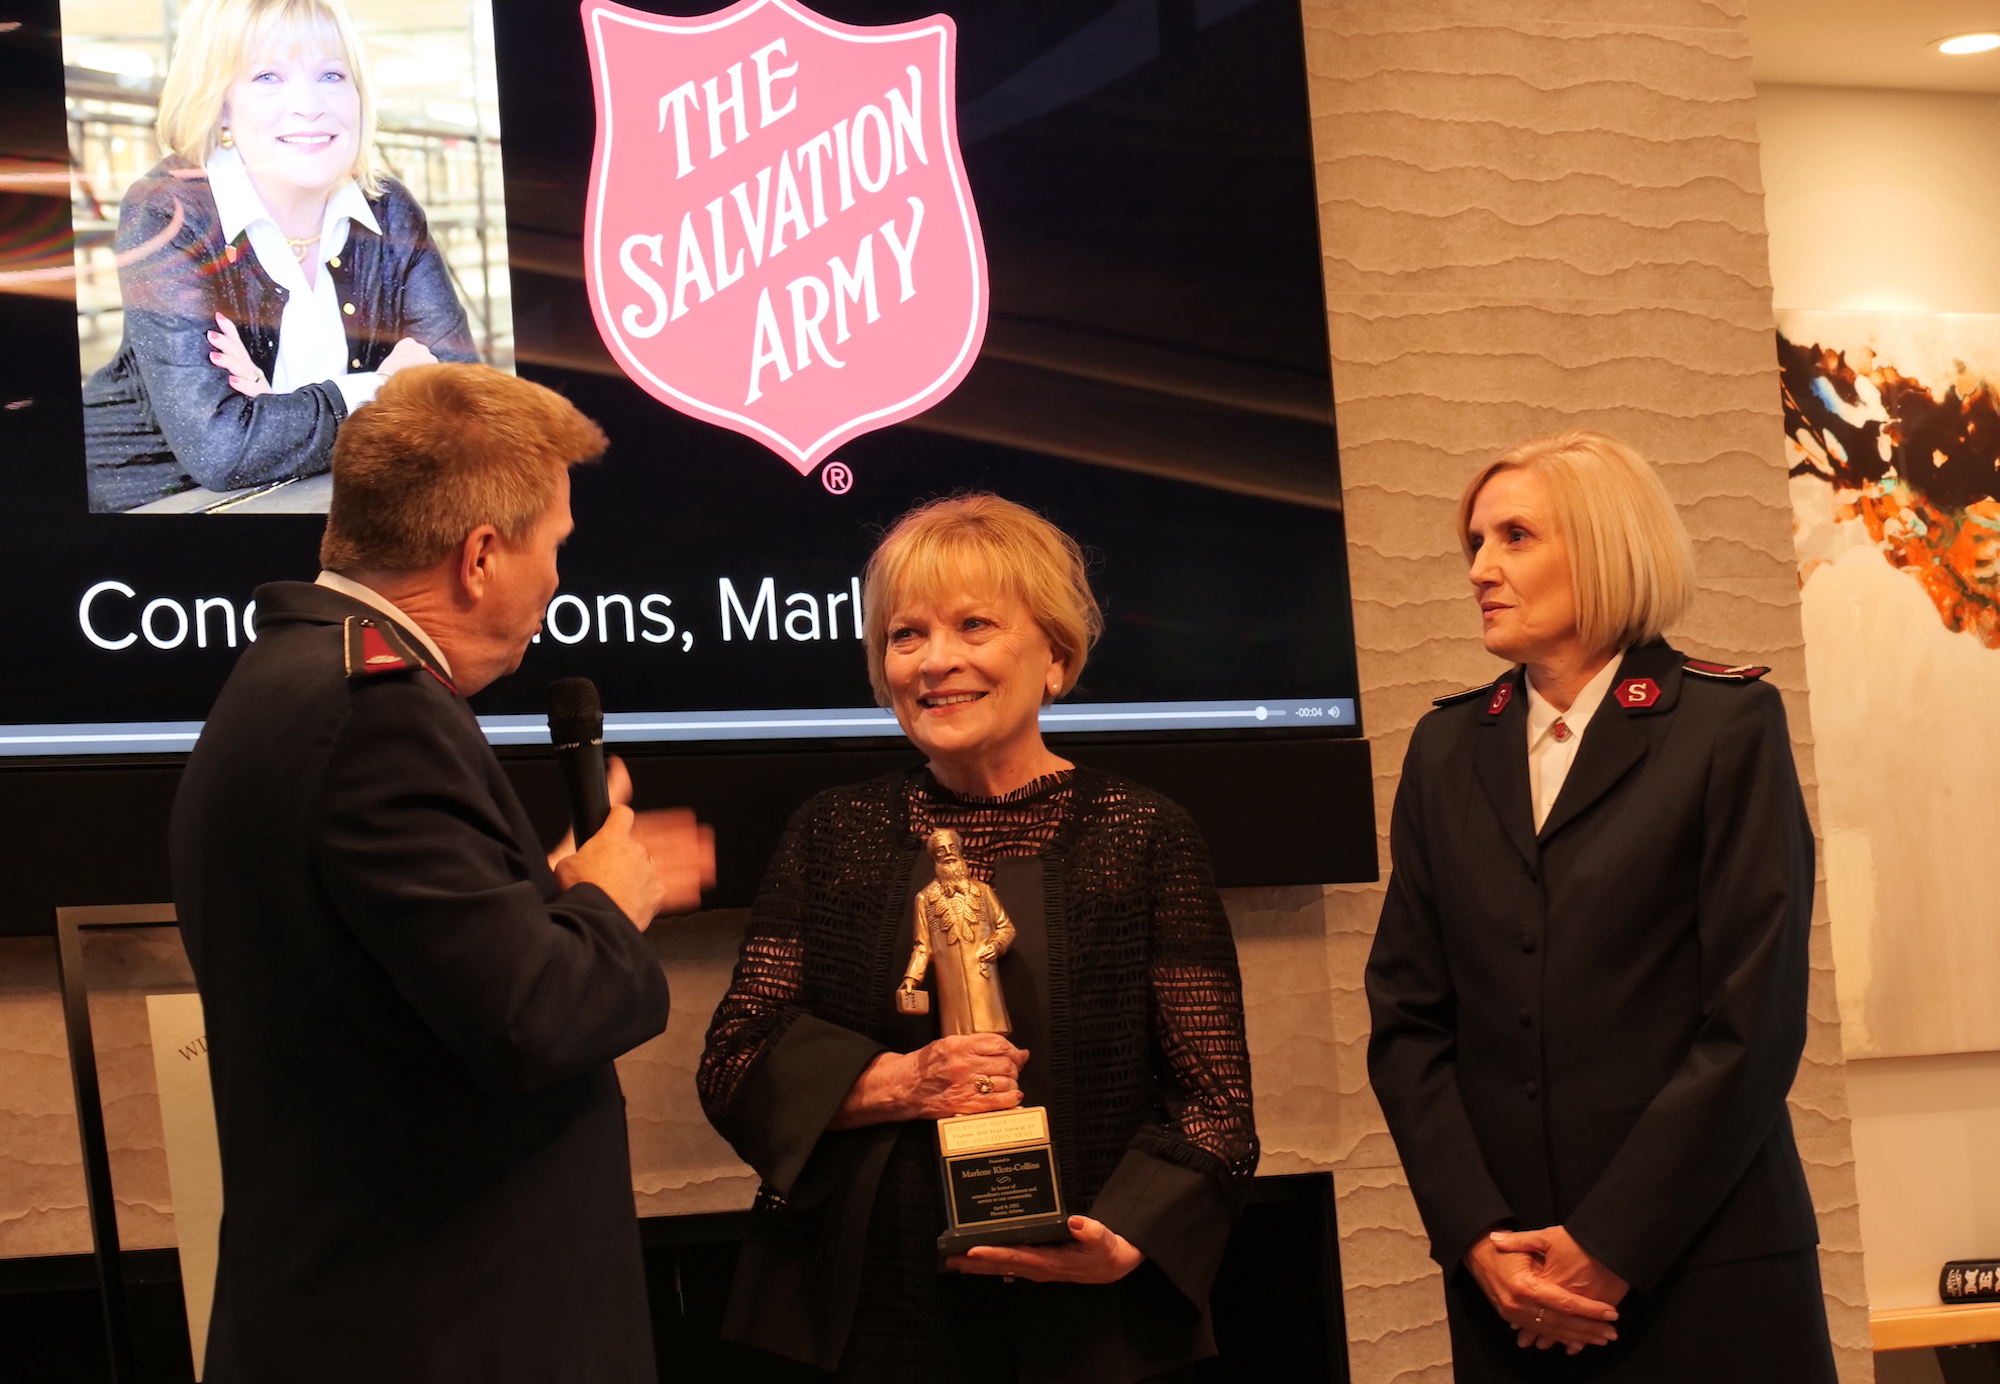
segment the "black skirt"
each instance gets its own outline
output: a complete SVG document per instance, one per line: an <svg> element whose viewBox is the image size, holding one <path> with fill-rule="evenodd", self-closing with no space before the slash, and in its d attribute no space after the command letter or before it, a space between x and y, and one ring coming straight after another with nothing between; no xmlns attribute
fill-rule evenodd
<svg viewBox="0 0 2000 1384"><path fill-rule="evenodd" d="M1016 1374L1011 1327L1014 1315L1000 1280L939 1272L935 1243L946 1219L934 1145L926 1122L912 1122L903 1132L883 1174L869 1228L860 1287L849 1342L837 1377L846 1384L1014 1384Z"/></svg>
<svg viewBox="0 0 2000 1384"><path fill-rule="evenodd" d="M1471 1272L1461 1269L1452 1275L1446 1295L1457 1384L1481 1384L1485 1381L1534 1381L1538 1384L1750 1384L1835 1384L1836 1374L1829 1339L1816 1250L1810 1247L1771 1256L1682 1268L1671 1275L1651 1294L1632 1293L1620 1307L1619 1339L1608 1346L1587 1348L1573 1357L1557 1346L1545 1351L1517 1346L1516 1335L1484 1296Z"/></svg>
<svg viewBox="0 0 2000 1384"><path fill-rule="evenodd" d="M1021 1380L1122 1381L1139 1377L1130 1366L1165 1351L1172 1357L1194 1318L1194 1311L1150 1261L1112 1285L1043 1284L939 1271L935 1243L946 1218L933 1134L927 1122L915 1122L900 1137L883 1176L869 1230L851 1333L837 1376L838 1384L1020 1384ZM1145 1384L1162 1384L1197 1372L1190 1368L1145 1376Z"/></svg>

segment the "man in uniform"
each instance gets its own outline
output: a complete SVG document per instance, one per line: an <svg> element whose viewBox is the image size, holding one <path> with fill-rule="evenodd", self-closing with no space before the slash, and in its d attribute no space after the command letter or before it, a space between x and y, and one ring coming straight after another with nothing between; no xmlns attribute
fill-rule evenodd
<svg viewBox="0 0 2000 1384"><path fill-rule="evenodd" d="M566 1381L635 1384L656 1379L615 1057L663 1031L667 986L642 933L657 913L692 909L712 871L712 847L686 813L636 815L621 802L599 834L551 865L464 699L517 666L557 586L556 549L570 531L568 468L605 450L603 433L552 391L477 365L439 365L402 371L339 431L319 581L259 588L257 638L228 679L181 781L170 838L176 902L206 1011L226 1207L205 1377L211 1381Z"/></svg>

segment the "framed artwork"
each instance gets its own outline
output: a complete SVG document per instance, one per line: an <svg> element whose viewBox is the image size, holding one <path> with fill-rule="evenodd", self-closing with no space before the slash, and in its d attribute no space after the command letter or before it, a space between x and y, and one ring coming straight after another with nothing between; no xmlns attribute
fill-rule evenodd
<svg viewBox="0 0 2000 1384"><path fill-rule="evenodd" d="M2000 889L1994 888L2000 819L2000 315L1787 311L1778 313L1780 363L1828 890L1844 1042L1850 1058L2000 1050Z"/></svg>

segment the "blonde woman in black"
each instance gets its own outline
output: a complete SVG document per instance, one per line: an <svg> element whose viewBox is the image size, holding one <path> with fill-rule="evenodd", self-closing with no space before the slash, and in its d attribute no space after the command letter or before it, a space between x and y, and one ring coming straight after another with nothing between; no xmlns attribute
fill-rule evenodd
<svg viewBox="0 0 2000 1384"><path fill-rule="evenodd" d="M868 566L864 604L871 679L928 765L821 795L794 816L756 902L733 983L710 1028L698 1084L709 1118L762 1178L724 1334L799 1362L801 1377L869 1381L1072 1381L1106 1384L1173 1377L1213 1351L1207 1294L1235 1219L1236 1192L1258 1161L1235 950L1199 839L1185 813L1155 792L1067 762L1041 740L1039 708L1073 688L1101 623L1076 544L1036 514L991 495L942 500L904 518ZM945 1224L933 1120L1025 1103L1048 1108L1072 1240L1057 1247L978 1248L938 1269L937 1239ZM937 1019L899 1013L895 997L910 951L912 899L933 877L924 838L947 827L958 834L970 872L996 890L1016 933L998 962L1013 1032L938 1038Z"/></svg>

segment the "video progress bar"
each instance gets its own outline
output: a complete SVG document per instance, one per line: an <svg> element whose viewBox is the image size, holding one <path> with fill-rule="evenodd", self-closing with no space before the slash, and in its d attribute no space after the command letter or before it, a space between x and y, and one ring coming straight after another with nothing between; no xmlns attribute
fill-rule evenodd
<svg viewBox="0 0 2000 1384"><path fill-rule="evenodd" d="M1082 733L1105 730L1287 729L1302 726L1354 726L1355 711L1353 698L1294 699L1060 705L1043 710L1040 723L1048 733ZM890 712L877 708L820 708L791 711L608 713L605 719L606 743L641 741L818 738L900 736L902 732ZM481 717L481 725L492 742L508 744L547 743L546 719L524 715Z"/></svg>
<svg viewBox="0 0 2000 1384"><path fill-rule="evenodd" d="M1280 729L1304 726L1353 726L1356 720L1352 698L1292 699L1254 701L1064 704L1043 710L1040 723L1051 734L1114 730ZM880 708L824 708L787 711L608 713L604 738L609 742L896 737L902 734L892 714ZM0 757L55 755L185 752L192 749L201 732L202 721L20 725L0 727ZM489 742L509 745L549 743L546 719L536 714L479 717Z"/></svg>

